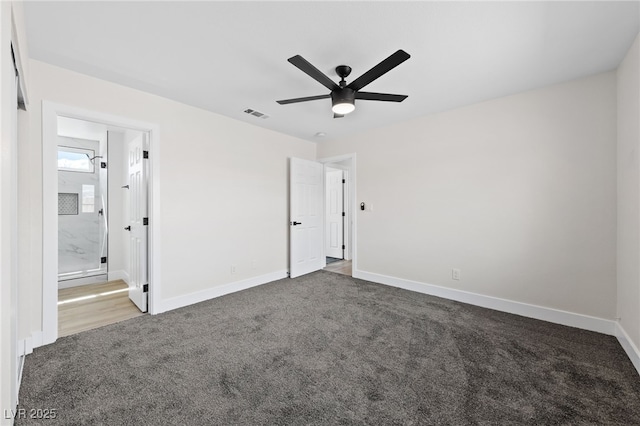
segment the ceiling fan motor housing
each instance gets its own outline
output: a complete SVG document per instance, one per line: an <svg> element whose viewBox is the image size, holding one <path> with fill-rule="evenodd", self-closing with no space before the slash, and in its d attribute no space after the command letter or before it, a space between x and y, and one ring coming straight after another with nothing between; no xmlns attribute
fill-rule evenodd
<svg viewBox="0 0 640 426"><path fill-rule="evenodd" d="M347 86L343 88L334 90L331 92L332 104L333 105L345 103L355 104L355 91Z"/></svg>

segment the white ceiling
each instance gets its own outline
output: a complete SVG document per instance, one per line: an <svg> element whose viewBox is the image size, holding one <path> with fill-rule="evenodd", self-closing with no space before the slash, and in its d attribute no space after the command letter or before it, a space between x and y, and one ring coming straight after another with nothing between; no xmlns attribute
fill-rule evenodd
<svg viewBox="0 0 640 426"><path fill-rule="evenodd" d="M639 2L207 2L46 2L24 2L30 56L42 61L152 93L276 131L317 142L412 118L617 68L639 31ZM328 90L286 61L298 53L338 82L334 68L342 63L354 68L348 83L398 49L406 50L412 58L366 87L366 91L410 95L403 103L357 101L355 112L342 119L332 119L330 99L279 106L275 100L325 94ZM248 107L270 115L266 121L243 113ZM323 139L313 136L319 131L327 134Z"/></svg>

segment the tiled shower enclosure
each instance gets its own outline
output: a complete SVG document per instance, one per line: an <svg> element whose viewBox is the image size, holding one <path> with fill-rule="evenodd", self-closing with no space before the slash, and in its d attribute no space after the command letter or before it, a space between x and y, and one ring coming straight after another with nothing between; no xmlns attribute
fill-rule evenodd
<svg viewBox="0 0 640 426"><path fill-rule="evenodd" d="M92 282L107 281L107 189L106 142L58 136L58 277L61 287L82 284L83 279L91 278Z"/></svg>

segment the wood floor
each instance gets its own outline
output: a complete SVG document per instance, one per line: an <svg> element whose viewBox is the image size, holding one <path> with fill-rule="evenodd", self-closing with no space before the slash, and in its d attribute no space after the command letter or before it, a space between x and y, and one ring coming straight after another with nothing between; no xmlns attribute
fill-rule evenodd
<svg viewBox="0 0 640 426"><path fill-rule="evenodd" d="M352 260L342 260L340 261L334 262L327 265L324 269L326 271L333 272L345 275L352 276Z"/></svg>
<svg viewBox="0 0 640 426"><path fill-rule="evenodd" d="M96 328L139 316L144 315L128 298L128 286L123 280L62 289L58 293L58 336L61 337Z"/></svg>

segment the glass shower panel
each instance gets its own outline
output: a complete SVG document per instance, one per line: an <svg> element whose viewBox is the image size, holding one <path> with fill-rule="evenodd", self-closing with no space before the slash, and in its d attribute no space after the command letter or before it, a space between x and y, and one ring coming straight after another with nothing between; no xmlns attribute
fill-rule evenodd
<svg viewBox="0 0 640 426"><path fill-rule="evenodd" d="M59 281L104 275L106 282L107 266L106 243L107 239L106 206L106 197L107 179L106 170L101 167L102 150L98 141L63 137L58 137L58 189L59 193L58 240L58 248L59 260L58 265Z"/></svg>

